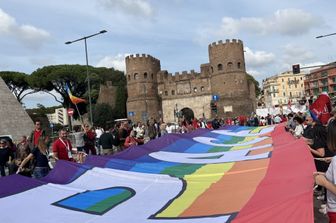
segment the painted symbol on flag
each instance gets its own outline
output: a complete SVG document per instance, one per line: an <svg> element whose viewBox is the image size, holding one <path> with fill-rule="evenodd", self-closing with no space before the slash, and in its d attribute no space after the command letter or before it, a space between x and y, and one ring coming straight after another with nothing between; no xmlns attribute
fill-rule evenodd
<svg viewBox="0 0 336 223"><path fill-rule="evenodd" d="M126 187L114 187L110 188L106 188L101 190L86 191L82 193L79 193L56 202L53 205L64 208L97 215L102 215L110 210L115 207L129 199L135 195L135 191L133 189Z"/></svg>

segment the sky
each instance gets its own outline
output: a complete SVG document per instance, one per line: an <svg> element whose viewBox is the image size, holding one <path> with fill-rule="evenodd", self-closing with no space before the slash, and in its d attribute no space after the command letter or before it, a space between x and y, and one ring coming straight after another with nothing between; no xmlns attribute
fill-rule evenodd
<svg viewBox="0 0 336 223"><path fill-rule="evenodd" d="M172 73L191 70L200 71L200 64L208 63L208 45L219 40L240 39L244 44L246 66L247 72L254 76L259 82L268 77L290 70L294 63L303 66L319 65L336 61L336 35L318 39L314 37L336 32L335 1L329 0L284 0L280 1L270 0L253 1L249 0L138 0L60 0L56 1L34 0L0 0L0 71L16 71L30 74L37 69L44 66L60 64L86 64L84 42L77 42L66 46L65 42L105 30L108 32L87 40L89 64L93 66L113 67L125 71L124 59L126 55L140 53L149 54L161 60L161 68ZM59 105L52 97L46 94L33 94L22 100L27 108L35 107L38 103L46 106Z"/></svg>

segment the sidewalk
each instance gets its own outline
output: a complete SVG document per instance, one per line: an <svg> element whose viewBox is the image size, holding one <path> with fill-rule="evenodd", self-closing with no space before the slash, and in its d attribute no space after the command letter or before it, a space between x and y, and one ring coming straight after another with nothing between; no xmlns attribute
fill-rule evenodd
<svg viewBox="0 0 336 223"><path fill-rule="evenodd" d="M317 200L315 195L314 198L314 202L313 200L314 206L314 222L317 223L328 223L329 221L329 220L327 216L328 215L324 215L319 212L320 204L321 206L321 201Z"/></svg>

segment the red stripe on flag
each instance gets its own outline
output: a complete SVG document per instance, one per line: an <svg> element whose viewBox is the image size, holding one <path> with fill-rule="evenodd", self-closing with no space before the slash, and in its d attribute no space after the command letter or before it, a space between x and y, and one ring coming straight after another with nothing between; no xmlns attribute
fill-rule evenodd
<svg viewBox="0 0 336 223"><path fill-rule="evenodd" d="M233 221L235 223L255 223L259 222L286 223L296 222L314 223L313 206L313 172L316 171L313 160L307 145L303 140L294 139L293 136L286 132L283 125L279 125L272 134L274 147L268 170L265 177L257 188L254 194L248 202Z"/></svg>

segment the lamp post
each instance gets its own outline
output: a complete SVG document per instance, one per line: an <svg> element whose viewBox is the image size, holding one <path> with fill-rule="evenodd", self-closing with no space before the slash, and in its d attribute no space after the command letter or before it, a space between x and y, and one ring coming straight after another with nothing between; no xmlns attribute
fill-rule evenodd
<svg viewBox="0 0 336 223"><path fill-rule="evenodd" d="M336 35L336 33L330 33L332 34L320 35L314 38L322 38L334 35Z"/></svg>
<svg viewBox="0 0 336 223"><path fill-rule="evenodd" d="M67 44L72 44L72 43L84 40L85 46L86 64L86 70L87 76L88 88L89 106L89 111L90 123L93 124L92 111L91 91L90 85L89 68L88 60L87 43L87 39L93 37L107 32L106 30L102 30L99 32L91 35L85 36L83 37L72 41L68 41L64 43Z"/></svg>

